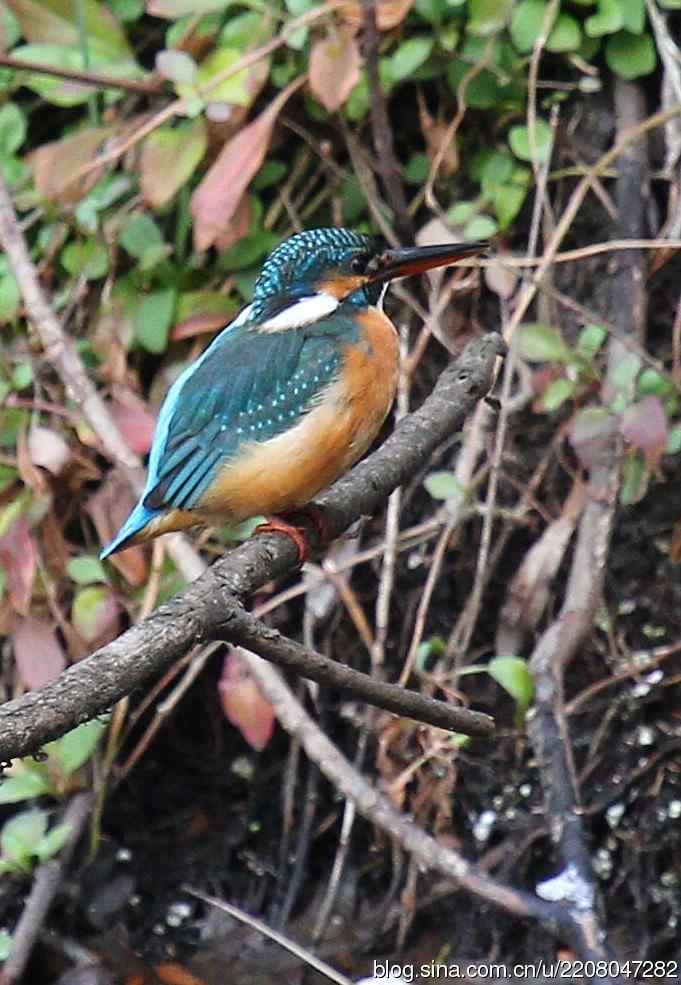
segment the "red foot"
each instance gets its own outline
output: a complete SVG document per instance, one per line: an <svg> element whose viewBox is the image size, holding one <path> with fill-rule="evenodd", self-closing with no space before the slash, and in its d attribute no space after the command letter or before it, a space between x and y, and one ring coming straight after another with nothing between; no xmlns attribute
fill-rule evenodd
<svg viewBox="0 0 681 985"><path fill-rule="evenodd" d="M285 534L293 541L298 553L298 563L302 566L307 559L308 553L308 548L303 531L298 527L286 521L283 517L274 515L266 518L267 522L259 525L254 529L254 534L264 533L279 532Z"/></svg>

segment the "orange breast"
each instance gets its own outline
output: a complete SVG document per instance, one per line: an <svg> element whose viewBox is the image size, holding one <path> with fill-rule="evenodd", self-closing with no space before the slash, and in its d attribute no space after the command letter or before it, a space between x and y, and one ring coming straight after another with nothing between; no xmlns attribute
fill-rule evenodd
<svg viewBox="0 0 681 985"><path fill-rule="evenodd" d="M292 429L266 442L246 445L236 460L226 465L203 497L198 514L209 520L236 522L258 514L281 513L303 506L354 464L374 440L392 404L397 384L399 351L395 329L387 317L375 307L358 316L363 332L358 344L344 346L342 370L337 380L327 388L318 404Z"/></svg>

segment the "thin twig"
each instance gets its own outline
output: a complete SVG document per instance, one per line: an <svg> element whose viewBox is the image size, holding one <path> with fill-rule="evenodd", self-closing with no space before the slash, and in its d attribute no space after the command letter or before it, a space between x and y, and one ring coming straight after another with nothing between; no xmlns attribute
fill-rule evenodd
<svg viewBox="0 0 681 985"><path fill-rule="evenodd" d="M158 95L164 91L164 86L160 81L138 80L113 77L94 72L62 68L22 59L5 54L0 54L0 66L16 70L45 75L99 88L112 89L120 89L138 94L151 95Z"/></svg>
<svg viewBox="0 0 681 985"><path fill-rule="evenodd" d="M378 63L379 34L376 22L376 0L362 0L362 13L363 45L367 76L371 95L371 116L373 139L380 173L385 190L387 199L393 213L394 226L401 243L413 242L413 223L408 209L401 176L395 153L392 128L388 116L386 99L380 80Z"/></svg>
<svg viewBox="0 0 681 985"><path fill-rule="evenodd" d="M0 974L0 985L13 985L21 980L37 939L43 928L45 919L53 903L55 896L63 882L65 872L76 845L87 823L92 805L92 796L88 792L74 795L63 814L62 821L71 828L68 839L59 856L42 863L35 872L31 891L13 934L12 948Z"/></svg>

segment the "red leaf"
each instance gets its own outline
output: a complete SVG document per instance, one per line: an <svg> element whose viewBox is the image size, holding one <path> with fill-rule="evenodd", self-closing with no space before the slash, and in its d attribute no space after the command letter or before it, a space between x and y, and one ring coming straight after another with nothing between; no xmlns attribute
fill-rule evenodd
<svg viewBox="0 0 681 985"><path fill-rule="evenodd" d="M279 94L264 112L225 144L218 157L193 194L191 201L191 211L194 218L194 238L196 250L206 250L228 229L244 192L263 161L270 142L272 131L282 107L295 90L303 84L305 78L298 78Z"/></svg>
<svg viewBox="0 0 681 985"><path fill-rule="evenodd" d="M30 615L17 622L13 635L14 658L23 683L30 689L35 689L56 678L66 666L66 662L63 650L52 625L45 621Z"/></svg>
<svg viewBox="0 0 681 985"><path fill-rule="evenodd" d="M25 515L21 515L0 540L0 565L6 572L8 594L13 608L22 615L26 615L30 604L36 569L36 555L33 540L30 533L28 521Z"/></svg>
<svg viewBox="0 0 681 985"><path fill-rule="evenodd" d="M215 241L216 249L221 252L225 252L242 238L246 236L250 232L252 220L252 215L251 198L248 194L244 194L241 199L237 207L231 223L227 229L218 235Z"/></svg>
<svg viewBox="0 0 681 985"><path fill-rule="evenodd" d="M141 400L131 393L126 400L114 400L109 406L110 413L119 428L128 447L137 454L145 454L151 447L156 424L156 418L147 408Z"/></svg>
<svg viewBox="0 0 681 985"><path fill-rule="evenodd" d="M266 746L272 734L274 722L274 713L272 707L262 694L258 686L241 657L238 648L233 647L224 660L222 675L218 685L221 704L226 717L239 731L252 748L259 751Z"/></svg>
<svg viewBox="0 0 681 985"><path fill-rule="evenodd" d="M348 31L338 31L333 35L314 43L311 48L309 68L310 87L314 95L329 112L334 112L342 106L359 80L360 70L360 54L357 42Z"/></svg>
<svg viewBox="0 0 681 985"><path fill-rule="evenodd" d="M658 396L647 396L640 401L626 408L621 418L620 429L623 436L635 446L644 451L647 465L651 467L655 467L664 453L667 445L667 430L668 424L663 403Z"/></svg>

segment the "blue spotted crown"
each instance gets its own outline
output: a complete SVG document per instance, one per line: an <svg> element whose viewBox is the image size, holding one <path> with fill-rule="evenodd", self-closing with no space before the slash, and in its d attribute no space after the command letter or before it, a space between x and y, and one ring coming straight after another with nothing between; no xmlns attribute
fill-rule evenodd
<svg viewBox="0 0 681 985"><path fill-rule="evenodd" d="M341 264L355 254L376 251L378 241L372 237L341 228L321 228L301 232L293 235L274 250L266 260L254 287L254 306L256 310L261 306L265 306L271 297L284 294L290 297L303 294L324 270Z"/></svg>

